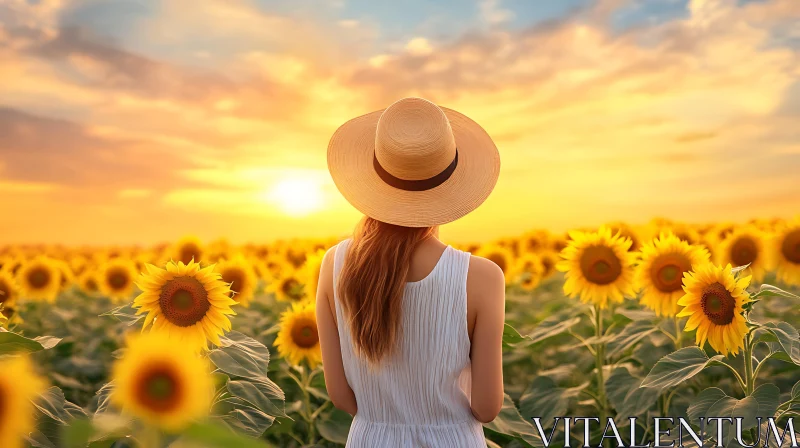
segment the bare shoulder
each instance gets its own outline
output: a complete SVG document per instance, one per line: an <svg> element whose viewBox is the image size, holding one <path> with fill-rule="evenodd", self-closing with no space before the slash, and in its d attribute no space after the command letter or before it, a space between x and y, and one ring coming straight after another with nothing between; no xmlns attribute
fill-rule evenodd
<svg viewBox="0 0 800 448"><path fill-rule="evenodd" d="M332 292L334 260L336 251L338 244L328 249L324 255L320 266L319 281L319 285L318 290L323 291L329 294Z"/></svg>
<svg viewBox="0 0 800 448"><path fill-rule="evenodd" d="M500 284L504 284L504 274L501 268L495 263L489 259L473 255L470 255L468 278L470 279L474 278L478 280L482 283L490 283L499 282Z"/></svg>
<svg viewBox="0 0 800 448"><path fill-rule="evenodd" d="M505 279L503 271L497 264L490 260L485 258L472 255L470 258L467 282L467 290L469 295L482 301L487 300L502 300L504 297L505 283Z"/></svg>

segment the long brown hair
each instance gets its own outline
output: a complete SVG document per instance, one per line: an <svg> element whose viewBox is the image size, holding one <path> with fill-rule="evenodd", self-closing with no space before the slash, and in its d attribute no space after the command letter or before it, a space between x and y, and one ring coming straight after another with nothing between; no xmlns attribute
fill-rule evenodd
<svg viewBox="0 0 800 448"><path fill-rule="evenodd" d="M392 353L400 331L402 298L413 252L419 243L434 233L435 227L412 228L388 224L365 216L356 228L338 282L338 294L349 323L352 341L357 352L373 364Z"/></svg>

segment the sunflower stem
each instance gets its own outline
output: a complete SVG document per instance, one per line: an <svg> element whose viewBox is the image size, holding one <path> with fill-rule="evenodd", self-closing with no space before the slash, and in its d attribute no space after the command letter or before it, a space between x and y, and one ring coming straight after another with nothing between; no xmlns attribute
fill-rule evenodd
<svg viewBox="0 0 800 448"><path fill-rule="evenodd" d="M745 340L743 356L745 375L745 395L749 396L753 393L755 378L753 368L753 362L752 358L753 344L750 332L745 335Z"/></svg>
<svg viewBox="0 0 800 448"><path fill-rule="evenodd" d="M673 316L676 334L675 335L675 340L676 350L680 350L682 347L682 332L680 328L680 319L677 315Z"/></svg>
<svg viewBox="0 0 800 448"><path fill-rule="evenodd" d="M595 350L596 363L598 387L598 398L597 402L600 413L601 420L601 424L606 423L606 413L607 409L606 400L606 394L604 380L604 372L603 372L605 352L605 343L599 342ZM598 340L602 340L603 332L603 314L602 310L599 306L595 306L595 335Z"/></svg>
<svg viewBox="0 0 800 448"><path fill-rule="evenodd" d="M150 425L146 425L143 429L139 442L140 448L160 448L161 444L161 435L159 430L154 426Z"/></svg>
<svg viewBox="0 0 800 448"><path fill-rule="evenodd" d="M305 407L304 418L308 424L309 429L308 440L308 445L313 445L315 442L315 432L314 419L311 407L310 393L308 391L313 374L309 376L308 369L303 369L302 374L302 389L304 400L304 409Z"/></svg>

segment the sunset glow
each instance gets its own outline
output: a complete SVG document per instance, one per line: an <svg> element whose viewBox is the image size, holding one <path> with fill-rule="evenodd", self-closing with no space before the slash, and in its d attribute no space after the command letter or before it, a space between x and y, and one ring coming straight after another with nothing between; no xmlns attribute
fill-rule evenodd
<svg viewBox="0 0 800 448"><path fill-rule="evenodd" d="M791 216L800 210L800 49L797 0L558 1L370 2L364 0L273 2L259 0L107 2L88 0L0 1L0 208L4 213L0 243L44 242L69 244L154 243L193 233L205 241L226 236L243 241L346 233L360 215L340 197L326 170L326 148L332 133L346 120L384 107L405 96L420 96L468 115L484 127L499 147L502 165L497 188L482 208L442 230L449 239L465 241L514 235L533 227L561 230L619 220L641 224L657 216L693 222Z"/></svg>
<svg viewBox="0 0 800 448"><path fill-rule="evenodd" d="M290 216L305 216L318 210L323 206L323 198L319 185L312 180L308 179L297 179L287 178L277 183L267 194L267 199L276 205L285 213Z"/></svg>

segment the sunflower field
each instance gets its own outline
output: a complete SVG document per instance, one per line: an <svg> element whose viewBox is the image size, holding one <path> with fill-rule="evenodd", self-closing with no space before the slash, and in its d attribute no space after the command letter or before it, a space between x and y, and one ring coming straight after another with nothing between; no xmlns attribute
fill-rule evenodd
<svg viewBox="0 0 800 448"><path fill-rule="evenodd" d="M0 447L333 447L345 444L351 417L333 407L325 389L313 302L322 256L339 240L296 240L238 246L189 238L153 247L101 247L17 246L0 247ZM533 417L541 418L547 437L581 447L585 430L577 426L566 436L562 425L549 428L554 417L593 416L615 419L621 433L652 441L654 416L683 417L692 422L703 416L743 417L741 437L729 426L707 430L725 447L752 446L769 429L758 419L774 418L779 427L800 412L800 218L697 225L659 219L637 226L619 222L557 234L540 229L497 241L453 246L493 260L506 273L507 287L504 351L505 403L498 418L484 426L489 447L544 446ZM603 424L586 428L593 445L617 446L603 437Z"/></svg>

